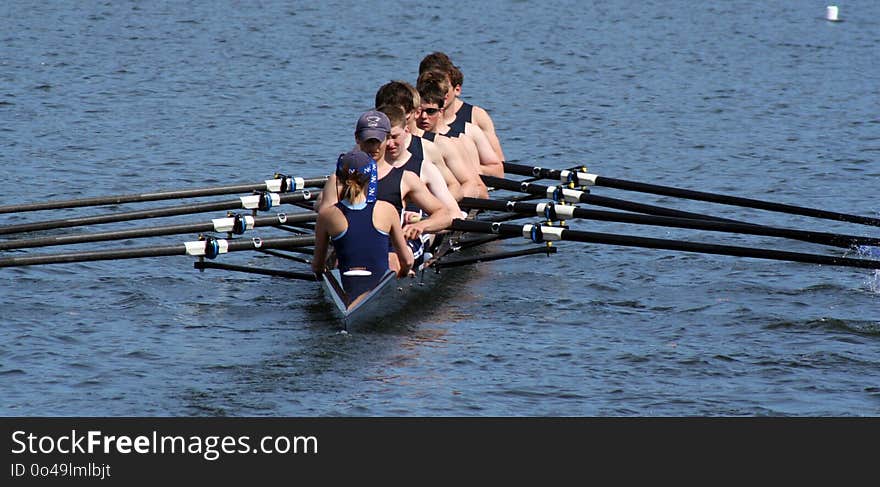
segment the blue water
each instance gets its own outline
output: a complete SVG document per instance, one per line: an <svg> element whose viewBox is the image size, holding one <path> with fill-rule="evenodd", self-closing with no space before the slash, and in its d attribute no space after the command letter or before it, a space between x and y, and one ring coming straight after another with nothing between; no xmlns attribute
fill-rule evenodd
<svg viewBox="0 0 880 487"><path fill-rule="evenodd" d="M876 216L880 147L877 87L880 83L880 3L864 0L839 4L842 22L826 22L824 2L661 2L487 1L475 11L401 0L391 11L378 2L304 4L281 2L11 2L0 4L0 204L254 182L280 172L308 177L328 174L336 155L352 146L354 122L382 84L392 79L414 80L420 58L435 50L446 51L465 73L463 98L489 109L509 161L555 168L583 164L600 175ZM377 331L337 334L318 287L312 283L192 268L192 259L184 256L0 269L4 307L0 337L0 414L34 416L542 416L872 416L880 414L880 280L872 271L732 257L561 242L557 254L491 262L450 272L430 299ZM782 226L878 236L875 228L595 187L594 194ZM795 241L572 220L579 229L840 255L845 252ZM0 215L0 226L97 213L93 208ZM69 247L73 250L173 244L196 235ZM268 256L240 252L221 261L304 270ZM88 231L172 223L165 220L95 226ZM223 213L176 218L173 222L204 222ZM174 204L103 207L101 213ZM506 241L497 250L524 249L526 241ZM5 251L1 257L27 255L24 251Z"/></svg>

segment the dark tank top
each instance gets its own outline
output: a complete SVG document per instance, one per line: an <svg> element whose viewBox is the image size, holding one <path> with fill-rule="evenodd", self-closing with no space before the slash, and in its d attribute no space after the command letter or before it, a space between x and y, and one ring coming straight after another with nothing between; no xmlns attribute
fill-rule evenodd
<svg viewBox="0 0 880 487"><path fill-rule="evenodd" d="M420 159L424 159L424 153L422 141L422 137L417 136L413 135L411 139L410 143L407 149L412 155L412 156Z"/></svg>
<svg viewBox="0 0 880 487"><path fill-rule="evenodd" d="M410 158L407 161L401 168L415 173L419 177L421 177L421 170L423 162L423 156L420 154L417 158L416 154L412 154Z"/></svg>
<svg viewBox="0 0 880 487"><path fill-rule="evenodd" d="M465 132L466 124L472 122L472 113L473 105L463 102L463 104L457 112L454 120L450 125L449 131L445 135L451 137L457 137Z"/></svg>
<svg viewBox="0 0 880 487"><path fill-rule="evenodd" d="M403 174L403 168L392 168L384 177L378 180L377 191L377 200L385 201L392 204L399 212L403 209L401 189L401 181Z"/></svg>
<svg viewBox="0 0 880 487"><path fill-rule="evenodd" d="M413 136L410 145L408 149L411 153L411 157L407 161L401 168L413 172L417 177L421 178L421 173L424 155L420 137ZM407 203L406 208L407 211L417 212L421 213L421 209L412 203ZM415 145L416 151L411 150Z"/></svg>
<svg viewBox="0 0 880 487"><path fill-rule="evenodd" d="M359 209L354 209L347 206L342 202L338 202L335 206L342 212L348 223L348 228L341 234L331 239L336 253L343 287L348 295L352 299L372 289L381 279L388 270L388 250L390 243L389 235L376 229L373 223L373 215L375 207L375 202L366 203L364 207ZM347 276L343 273L354 269L370 271L371 275L367 276Z"/></svg>

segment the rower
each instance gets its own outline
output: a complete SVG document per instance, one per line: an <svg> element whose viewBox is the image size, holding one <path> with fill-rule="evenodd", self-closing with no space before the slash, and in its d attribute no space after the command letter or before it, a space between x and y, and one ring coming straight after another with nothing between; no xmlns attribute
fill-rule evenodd
<svg viewBox="0 0 880 487"><path fill-rule="evenodd" d="M469 124L476 125L483 131L496 154L503 163L505 157L495 130L493 120L485 109L479 106L470 104L461 100L461 96L463 81L463 74L458 66L454 65L451 60L445 53L437 51L426 55L419 64L419 74L431 70L438 70L446 73L452 92L446 103L445 118L444 122L448 125L453 133L466 132Z"/></svg>
<svg viewBox="0 0 880 487"><path fill-rule="evenodd" d="M373 110L363 113L357 123L355 133L357 148L367 153L376 161L378 178L376 198L391 203L402 216L404 200L414 204L427 213L427 217L413 222L403 222L404 237L409 241L419 240L423 233L437 233L449 227L453 218L460 216L453 213L429 191L427 187L415 173L394 167L387 159L388 134L392 131L390 121L384 113ZM317 211L336 204L341 187L335 175L330 175L322 193ZM390 268L396 271L399 267L395 254L389 252Z"/></svg>
<svg viewBox="0 0 880 487"><path fill-rule="evenodd" d="M420 111L417 120L418 127L424 131L444 135L448 135L450 139L459 143L459 147L469 162L479 174L489 175L504 178L504 173L503 163L492 148L484 133L478 127L471 125L467 132L459 133L453 133L445 122L443 114L447 103L451 96L450 84L445 73L437 71L427 71L419 76L417 87L421 100ZM424 137L432 141L432 136L425 133Z"/></svg>
<svg viewBox="0 0 880 487"><path fill-rule="evenodd" d="M434 137L433 141L423 138L424 131L418 127L416 122L421 104L419 93L412 85L404 81L392 80L379 88L376 94L376 106L399 106L405 113L406 129L411 135L407 150L416 157L420 154L431 161L440 169L449 190L458 202L464 197L481 198L488 198L487 189L475 167L470 165L459 149L459 144L446 137Z"/></svg>
<svg viewBox="0 0 880 487"><path fill-rule="evenodd" d="M463 214L457 202L448 187L443 175L434 163L425 155L421 145L417 145L419 151L414 153L410 151L413 137L406 126L406 116L402 109L396 106L384 106L377 109L388 117L391 126L386 151L386 160L396 168L401 168L414 173L424 182L430 192L442 202L453 215ZM412 206L408 205L407 211L419 211ZM462 217L466 217L466 213Z"/></svg>
<svg viewBox="0 0 880 487"><path fill-rule="evenodd" d="M389 270L388 250L391 245L399 263L397 278L405 277L413 266L413 255L406 243L396 209L389 202L375 200L375 191L377 168L375 162L367 153L357 150L339 156L335 175L340 186L338 203L319 211L315 229L315 247L311 266L314 273L320 276L325 270L329 244L332 240L341 276L342 285L349 299L348 304L349 308L358 302L358 298L366 294L378 284Z"/></svg>

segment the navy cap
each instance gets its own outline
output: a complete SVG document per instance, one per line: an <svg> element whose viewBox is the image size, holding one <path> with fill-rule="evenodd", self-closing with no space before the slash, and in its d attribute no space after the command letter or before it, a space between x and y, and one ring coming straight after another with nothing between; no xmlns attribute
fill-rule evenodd
<svg viewBox="0 0 880 487"><path fill-rule="evenodd" d="M360 141L365 141L371 139L376 139L380 141L384 141L390 132L391 128L390 120L388 119L387 115L379 111L371 110L362 114L358 120L355 132L356 138Z"/></svg>
<svg viewBox="0 0 880 487"><path fill-rule="evenodd" d="M378 177L378 171L375 160L366 153L359 150L353 150L347 153L338 156L336 174L340 181L348 180L349 175L357 173L362 174L368 177L369 181L367 189L367 202L372 202L376 200Z"/></svg>

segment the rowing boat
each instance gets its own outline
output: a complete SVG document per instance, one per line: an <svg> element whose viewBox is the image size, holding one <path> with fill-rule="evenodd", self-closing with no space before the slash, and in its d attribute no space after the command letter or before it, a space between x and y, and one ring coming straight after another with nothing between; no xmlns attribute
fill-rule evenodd
<svg viewBox="0 0 880 487"><path fill-rule="evenodd" d="M322 275L321 283L325 298L332 306L334 314L346 331L361 330L397 315L407 305L440 279L439 265L446 257L459 251L460 247L458 243L462 236L462 232L446 233L428 236L423 241L423 250L417 255L412 275L399 280L394 271L388 271L371 290L357 297L349 297L342 284L343 278L338 269L332 269ZM468 219L474 219L478 211L474 210L469 214Z"/></svg>
<svg viewBox="0 0 880 487"><path fill-rule="evenodd" d="M338 270L326 272L320 280L311 272L214 262L222 254L256 252L310 265L313 254L315 213L309 188L323 187L328 177L302 179L276 174L274 179L237 185L0 206L0 213L18 213L165 199L178 199L264 190L234 199L52 220L46 219L0 226L0 252L15 251L0 257L0 268L184 255L198 258L194 265L198 270L215 269L318 282L344 330L357 330L391 318L442 280L441 269L533 254L557 253L556 241L668 250L878 270L880 260L824 253L811 253L664 238L577 230L566 222L573 220L603 221L650 227L665 227L788 239L843 249L848 253L856 249L880 247L880 237L774 227L591 194L588 187L596 186L872 226L880 226L878 218L619 179L587 173L585 168L549 169L506 163L506 172L531 179L482 177L484 183L499 192L518 193L505 199L464 198L458 205L470 211L469 218L456 220L428 246L412 277L399 279L392 273L381 277L375 287L356 300L347 299ZM5 236L49 230L200 213L227 210L226 217L205 221L88 233L10 238ZM27 251L40 247L94 243L196 233L199 239L165 245L127 246L42 254ZM526 245L510 251L470 252L489 242L518 236L540 245ZM305 208L305 212L256 216L284 204ZM259 228L267 231L266 237L245 238L241 235ZM606 207L625 212L581 208L578 204ZM558 180L552 187L535 184L540 179ZM509 222L529 217L533 223L518 224ZM282 231L295 234L281 237L268 233ZM231 212L238 209L253 212L250 216ZM546 200L529 204L528 199Z"/></svg>

